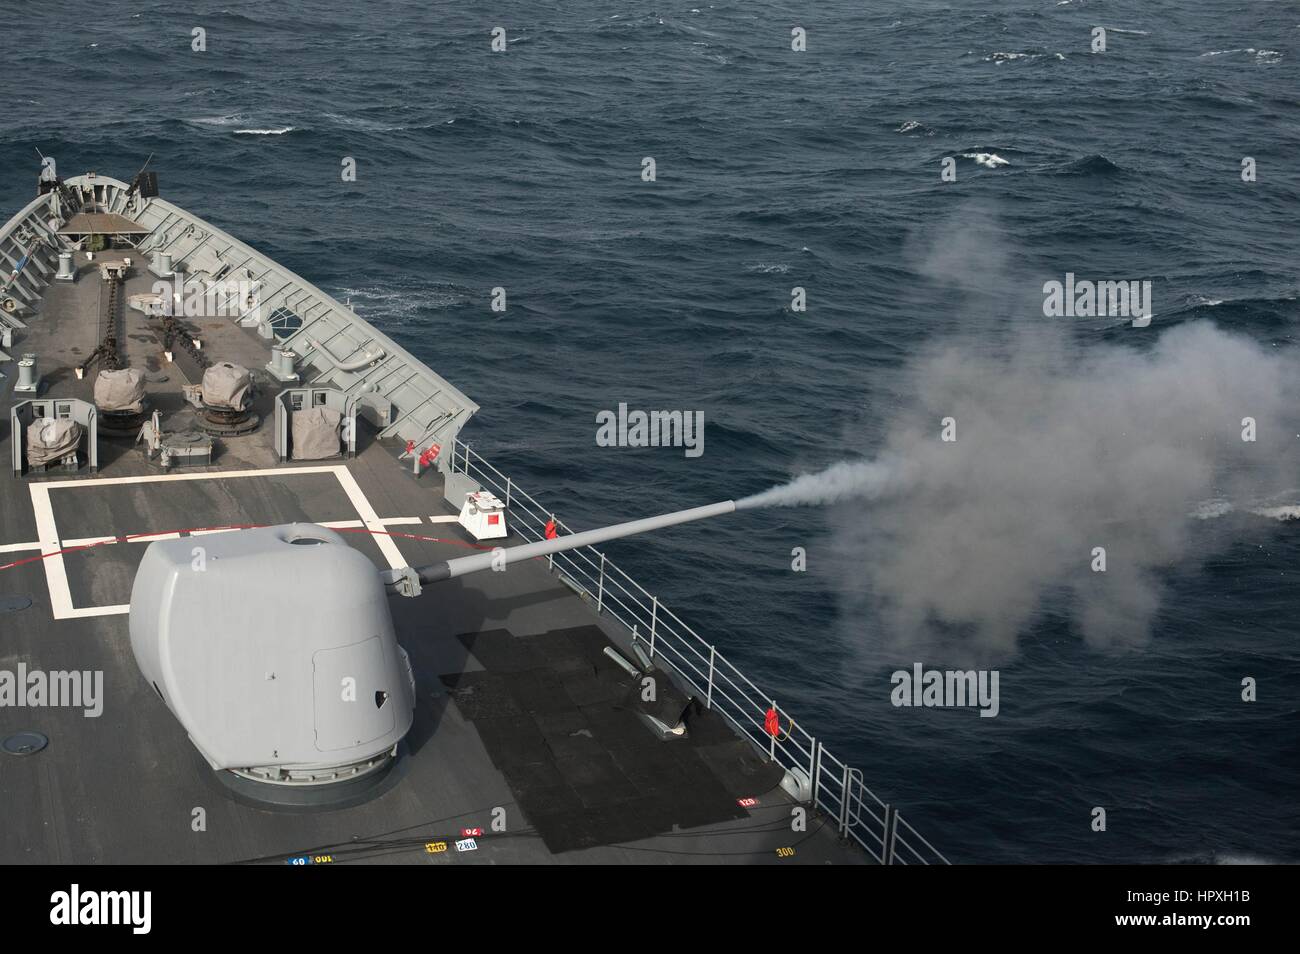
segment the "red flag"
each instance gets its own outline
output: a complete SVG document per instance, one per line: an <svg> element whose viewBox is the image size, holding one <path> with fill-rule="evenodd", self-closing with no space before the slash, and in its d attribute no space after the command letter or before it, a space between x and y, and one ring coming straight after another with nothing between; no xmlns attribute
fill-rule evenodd
<svg viewBox="0 0 1300 954"><path fill-rule="evenodd" d="M546 539L555 539L558 535L555 519L551 518L545 526L544 534Z"/></svg>

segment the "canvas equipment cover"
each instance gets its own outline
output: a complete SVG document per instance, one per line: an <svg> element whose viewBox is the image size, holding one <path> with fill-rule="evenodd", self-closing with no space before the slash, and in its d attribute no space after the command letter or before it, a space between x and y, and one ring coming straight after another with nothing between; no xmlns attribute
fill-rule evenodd
<svg viewBox="0 0 1300 954"><path fill-rule="evenodd" d="M205 370L202 383L203 402L210 407L243 410L251 400L251 375L247 368L228 362L220 362Z"/></svg>
<svg viewBox="0 0 1300 954"><path fill-rule="evenodd" d="M337 456L340 452L339 427L342 415L338 411L324 406L318 406L292 412L292 458L303 460L317 460Z"/></svg>
<svg viewBox="0 0 1300 954"><path fill-rule="evenodd" d="M38 418L29 425L27 431L27 457L30 465L41 466L60 459L75 451L78 446L83 430L80 424L70 419Z"/></svg>
<svg viewBox="0 0 1300 954"><path fill-rule="evenodd" d="M118 370L101 370L94 384L94 399L97 406L101 411L138 413L142 411L145 393L143 373L137 369L129 368Z"/></svg>

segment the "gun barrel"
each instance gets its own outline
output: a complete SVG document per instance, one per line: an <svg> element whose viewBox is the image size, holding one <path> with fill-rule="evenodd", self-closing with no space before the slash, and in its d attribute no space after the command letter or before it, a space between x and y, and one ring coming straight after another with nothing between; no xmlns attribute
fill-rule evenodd
<svg viewBox="0 0 1300 954"><path fill-rule="evenodd" d="M656 516L649 517L518 546L456 558L416 568L421 583L429 583L453 578L503 565L543 556L688 522L730 513L736 509L736 502L730 500Z"/></svg>

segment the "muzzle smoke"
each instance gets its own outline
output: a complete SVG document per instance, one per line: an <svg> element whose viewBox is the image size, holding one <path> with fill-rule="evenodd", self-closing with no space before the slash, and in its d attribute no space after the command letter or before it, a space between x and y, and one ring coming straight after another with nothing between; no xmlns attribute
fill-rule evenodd
<svg viewBox="0 0 1300 954"><path fill-rule="evenodd" d="M789 483L736 501L737 510L775 506L825 505L853 499L874 500L902 489L903 461L841 461L818 473L802 475Z"/></svg>
<svg viewBox="0 0 1300 954"><path fill-rule="evenodd" d="M1054 330L1019 338L1000 350L948 347L918 362L909 373L909 407L888 424L881 449L871 461L843 462L738 502L738 507L838 504L835 542L854 571L846 586L848 602L867 601L897 639L959 634L975 649L1008 651L1051 593L1053 608L1071 610L1078 629L1093 644L1128 644L1144 638L1159 603L1161 570L1203 556L1206 500L1226 501L1220 512L1233 508L1283 516L1297 511L1275 495L1297 485L1296 362L1207 324L1167 330L1150 350L1111 345L1082 349ZM955 441L941 440L942 419L954 418ZM1095 547L1105 550L1105 570L1097 571ZM1250 504L1271 498L1271 509Z"/></svg>

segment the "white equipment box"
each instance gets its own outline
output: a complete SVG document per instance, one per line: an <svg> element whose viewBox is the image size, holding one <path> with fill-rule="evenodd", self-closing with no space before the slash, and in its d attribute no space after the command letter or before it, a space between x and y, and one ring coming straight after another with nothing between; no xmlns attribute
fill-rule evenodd
<svg viewBox="0 0 1300 954"><path fill-rule="evenodd" d="M489 491L478 491L467 494L458 522L478 540L507 537L505 510L503 502Z"/></svg>

